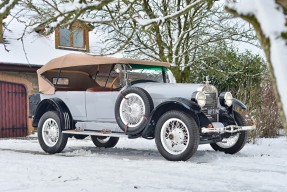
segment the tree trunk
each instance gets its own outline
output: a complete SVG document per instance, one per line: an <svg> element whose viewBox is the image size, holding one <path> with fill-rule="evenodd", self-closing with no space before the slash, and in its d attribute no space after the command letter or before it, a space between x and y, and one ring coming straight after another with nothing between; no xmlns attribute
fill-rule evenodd
<svg viewBox="0 0 287 192"><path fill-rule="evenodd" d="M0 43L3 43L3 21L1 16L0 19Z"/></svg>
<svg viewBox="0 0 287 192"><path fill-rule="evenodd" d="M277 104L279 109L283 127L285 128L287 135L287 132L286 111L284 113L284 108L283 104L287 106L287 102L283 103L279 93L279 90L286 89L286 87L279 87L278 84L275 73L274 72L275 63L272 62L271 57L270 51L271 47L271 43L269 38L265 36L259 22L255 16L253 15L247 15L239 14L236 10L226 7L227 12L228 12L232 14L237 17L239 17L250 23L254 28L256 32L258 38L264 51L268 63L268 67L275 94L277 100ZM277 0L276 2L284 11L285 16L287 12L287 2L284 0ZM287 43L287 38L285 33L280 34L284 40L285 39L287 45ZM286 22L287 24L287 20L286 18ZM271 14L270 17L272 17Z"/></svg>

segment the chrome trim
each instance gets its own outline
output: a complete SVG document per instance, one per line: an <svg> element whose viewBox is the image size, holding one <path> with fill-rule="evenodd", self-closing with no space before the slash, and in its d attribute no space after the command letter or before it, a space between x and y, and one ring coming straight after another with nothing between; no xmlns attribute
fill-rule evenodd
<svg viewBox="0 0 287 192"><path fill-rule="evenodd" d="M256 126L255 125L249 126L241 126L233 125L229 125L225 127L206 128L205 127L201 128L201 132L204 133L235 133L240 131L244 131L255 130L256 128Z"/></svg>
<svg viewBox="0 0 287 192"><path fill-rule="evenodd" d="M219 112L215 113L209 113L209 111L219 111L218 106L218 99L216 93L212 92L214 93L205 93L206 97L206 103L204 107L202 107L202 111L207 117L211 122L217 122L219 119Z"/></svg>

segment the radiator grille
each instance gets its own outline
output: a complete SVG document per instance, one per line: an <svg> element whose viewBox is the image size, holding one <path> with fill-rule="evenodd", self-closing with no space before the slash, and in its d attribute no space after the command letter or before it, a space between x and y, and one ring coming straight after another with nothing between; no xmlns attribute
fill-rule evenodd
<svg viewBox="0 0 287 192"><path fill-rule="evenodd" d="M206 96L206 105L202 108L202 112L206 115L211 122L216 122L218 121L217 102L218 104L217 97L216 93L207 93L205 94Z"/></svg>

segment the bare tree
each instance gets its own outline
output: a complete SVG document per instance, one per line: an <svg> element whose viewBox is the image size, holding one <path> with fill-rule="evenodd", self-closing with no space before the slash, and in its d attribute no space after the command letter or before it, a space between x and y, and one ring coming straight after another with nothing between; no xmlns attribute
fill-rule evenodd
<svg viewBox="0 0 287 192"><path fill-rule="evenodd" d="M12 9L13 9L15 5L20 1L18 0L1 0L0 5L0 18L2 18L7 15L8 15L11 10Z"/></svg>
<svg viewBox="0 0 287 192"><path fill-rule="evenodd" d="M270 75L280 111L281 118L283 126L287 131L287 124L286 120L287 114L287 91L286 86L287 78L286 73L287 69L286 65L287 53L287 29L286 25L287 21L287 2L284 0L269 0L263 1L259 3L256 1L249 1L243 0L239 2L241 3L229 2L227 5L226 10L235 16L240 17L248 22L253 25L261 44L264 51L267 59L269 70Z"/></svg>
<svg viewBox="0 0 287 192"><path fill-rule="evenodd" d="M113 54L118 52L122 52L130 56L170 62L174 64L173 70L178 82L186 82L189 77L190 71L190 66L196 61L201 59L199 52L220 41L240 41L255 44L253 31L236 20L230 20L230 15L223 12L222 6L215 5L211 10L213 0L117 0L76 0L72 1L64 0L20 0L19 4L26 6L32 12L25 17L31 16L31 19L26 21L27 25L37 28L45 28L47 33L51 33L56 28L60 26L71 26L75 20L82 20L94 26L95 31L100 31L103 35L98 38L101 46L97 54Z"/></svg>
<svg viewBox="0 0 287 192"><path fill-rule="evenodd" d="M230 15L225 13L221 5L215 5L211 10L205 1L179 0L165 0L161 1L153 0L142 0L134 3L132 7L128 10L124 16L130 19L116 19L118 14L121 10L120 1L118 1L118 6L114 6L112 9L108 6L104 7L100 14L111 21L105 25L95 24L95 30L106 31L107 36L102 43L106 45L102 51L106 54L113 54L124 49L123 53L133 57L139 57L162 61L166 61L174 64L173 70L178 82L186 82L190 75L190 66L196 61L201 59L199 52L215 44L220 41L225 41L230 43L236 41L247 42L256 45L255 34L251 28L246 27L244 23L234 20L230 20ZM190 9L186 10L189 5L193 5Z"/></svg>
<svg viewBox="0 0 287 192"><path fill-rule="evenodd" d="M18 2L20 0L1 0L0 5L0 43L3 43L3 27L2 20L5 18ZM6 47L5 48L6 50Z"/></svg>
<svg viewBox="0 0 287 192"><path fill-rule="evenodd" d="M32 12L25 17L31 16L31 19L26 21L27 25L37 28L45 28L47 33L51 33L56 28L60 26L71 26L75 20L81 20L91 24L95 31L102 34L99 38L99 48L97 54L113 54L119 52L134 57L139 57L169 62L174 64L173 70L178 82L185 82L189 75L190 67L193 62L200 59L198 52L204 47L207 47L219 41L241 41L255 44L253 32L250 28L246 28L242 23L235 21L231 21L229 15L224 13L222 7L217 5L210 9L214 0L119 0L77 0L73 1L61 0L20 0L20 4L25 6Z"/></svg>

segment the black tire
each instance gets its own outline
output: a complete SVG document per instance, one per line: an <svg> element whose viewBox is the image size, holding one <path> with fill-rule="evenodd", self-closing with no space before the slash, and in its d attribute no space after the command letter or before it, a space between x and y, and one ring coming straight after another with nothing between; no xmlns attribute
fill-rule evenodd
<svg viewBox="0 0 287 192"><path fill-rule="evenodd" d="M89 136L87 135L73 135L74 138L78 140L82 140L86 138L87 137Z"/></svg>
<svg viewBox="0 0 287 192"><path fill-rule="evenodd" d="M130 87L121 92L116 101L115 106L115 118L117 123L122 130L132 135L140 133L144 128L147 122L147 120L150 114L154 107L152 99L150 95L144 89L137 87ZM123 118L122 120L120 109L121 103L125 101L129 96L131 94L135 94L137 97L142 99L145 110L145 112L141 118L138 125L136 123L133 127L133 125L128 125L128 122L127 124Z"/></svg>
<svg viewBox="0 0 287 192"><path fill-rule="evenodd" d="M60 119L58 113L54 111L49 111L45 113L44 113L42 117L40 119L38 126L38 140L41 147L45 152L52 154L58 153L62 151L65 147L67 143L68 137L68 135L62 133L61 131L62 129L61 128ZM45 141L46 136L43 136L44 130L43 130L45 123L48 123L48 120L51 121L55 122L58 128L58 138L55 143L49 146L48 141Z"/></svg>
<svg viewBox="0 0 287 192"><path fill-rule="evenodd" d="M174 110L165 113L161 116L156 125L155 132L155 140L158 150L165 159L172 161L185 161L189 159L197 150L199 143L199 131L198 126L196 122L191 115L188 114L182 111ZM172 135L173 133L168 134L168 139L164 141L162 139L162 130L164 125L173 119L173 118L181 120L185 125L185 126L188 131L187 133L189 140L182 152L178 154L173 154L166 149L168 148L163 146L165 146L164 142L170 140L172 140L177 137Z"/></svg>
<svg viewBox="0 0 287 192"><path fill-rule="evenodd" d="M113 137L97 136L91 136L91 139L95 146L98 147L111 148L113 147L118 143L119 139L118 137Z"/></svg>
<svg viewBox="0 0 287 192"><path fill-rule="evenodd" d="M212 143L210 144L212 148L216 151L219 151L224 152L228 154L234 154L238 152L245 146L247 139L248 135L247 131L241 131L238 133L239 135L237 142L232 146L228 148L224 148L220 146L216 143ZM237 124L237 125L241 126L245 126L246 124L245 120L238 112L234 111L234 117Z"/></svg>

